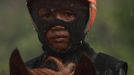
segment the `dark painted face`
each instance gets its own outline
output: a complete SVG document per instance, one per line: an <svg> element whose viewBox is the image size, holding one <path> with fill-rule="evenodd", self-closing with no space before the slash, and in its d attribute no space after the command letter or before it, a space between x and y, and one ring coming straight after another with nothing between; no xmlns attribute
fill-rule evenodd
<svg viewBox="0 0 134 75"><path fill-rule="evenodd" d="M37 28L38 35L40 40L43 44L43 45L47 45L46 44L55 49L59 51L66 50L73 47L74 46L80 43L84 38L84 33L87 22L89 18L88 1L84 0L37 0L33 0L32 4L29 4L29 9L34 22Z"/></svg>
<svg viewBox="0 0 134 75"><path fill-rule="evenodd" d="M66 30L64 26L56 25L58 26L55 26L49 29L46 34L46 38L49 45L58 51L64 51L66 49L70 46L70 33Z"/></svg>

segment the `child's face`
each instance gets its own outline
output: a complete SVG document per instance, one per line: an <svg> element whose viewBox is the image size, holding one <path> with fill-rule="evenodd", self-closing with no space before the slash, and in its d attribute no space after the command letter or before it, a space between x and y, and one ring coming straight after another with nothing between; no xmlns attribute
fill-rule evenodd
<svg viewBox="0 0 134 75"><path fill-rule="evenodd" d="M89 16L89 9L88 2L80 0L40 0L38 1L34 0L32 6L32 12L31 14L34 21L36 25L39 30L40 37L44 38L50 46L56 49L64 50L68 48L70 48L71 45L77 44L83 39L84 35L84 30L86 26ZM52 34L52 29L55 28L57 28L58 32L54 30ZM49 40L50 38L51 35L53 39ZM56 27L61 27L59 28ZM59 38L54 38L57 37Z"/></svg>

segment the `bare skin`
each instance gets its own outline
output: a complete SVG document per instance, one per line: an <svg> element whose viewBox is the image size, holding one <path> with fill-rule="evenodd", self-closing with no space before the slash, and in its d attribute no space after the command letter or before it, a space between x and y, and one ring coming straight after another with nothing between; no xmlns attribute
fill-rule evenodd
<svg viewBox="0 0 134 75"><path fill-rule="evenodd" d="M50 28L46 34L47 35L43 35L46 36L47 41L50 46L58 51L63 51L67 49L68 47L69 49L70 43L70 37L71 37L69 32L67 32L69 31L65 29L64 25L55 25L54 27ZM55 19L58 19L66 22L70 22L76 19L76 17L71 10L67 9L60 9L53 11L51 10L53 9L48 9L44 7L46 6L39 8L38 12L38 16L43 20L50 21L50 22Z"/></svg>
<svg viewBox="0 0 134 75"><path fill-rule="evenodd" d="M70 43L70 34L63 25L56 25L53 27L49 29L51 30L48 30L48 31L45 36L46 36L47 41L49 45L55 49L60 52L61 51L65 51L68 47L69 49ZM49 56L47 60L54 60L56 64L58 67L58 71L52 70L53 69L43 68L39 68L33 69L31 70L32 74L33 75L74 75L75 69L76 64L75 66L75 64L70 62L71 63L66 64L62 63L62 61L57 58ZM40 11L39 9L39 14L40 16L44 15L43 16L42 18L49 21L49 20L53 20L51 19L55 18L68 22L74 20L75 18L74 16L70 14L71 12L64 10L58 11L54 14L56 15L53 15L49 14L49 18L47 15L45 17L45 13L46 14L48 14L46 10L43 10L42 7Z"/></svg>
<svg viewBox="0 0 134 75"><path fill-rule="evenodd" d="M75 69L75 67L76 65L72 63L70 63L66 65L64 64L56 58L52 57L49 57L48 60L54 60L58 67L58 71L56 71L46 68L40 68L32 69L31 71L31 75L74 75Z"/></svg>
<svg viewBox="0 0 134 75"><path fill-rule="evenodd" d="M60 52L61 51L63 51L70 47L70 36L71 38L70 34L63 25L55 25L54 27L50 28L46 34L44 36L46 37L47 41L47 42L50 46L51 47L55 49ZM49 56L47 60L54 60L56 64L58 67L58 71L57 71L47 68L43 67L45 68L37 68L30 70L32 74L30 75L74 75L75 69L76 64L75 66L75 64L70 62L71 63L65 64L60 60L57 58ZM46 10L46 9L44 6L42 9L41 7L38 11L38 17L39 15L42 19L43 20L50 21L56 18L57 19L68 22L70 22L74 20L75 20L76 17L73 14L72 16L72 12L69 10L62 10L64 9L59 10L55 10L55 12L51 12L51 15L49 11L52 11L50 10Z"/></svg>
<svg viewBox="0 0 134 75"><path fill-rule="evenodd" d="M58 51L62 51L68 48L70 44L70 35L68 31L66 30L65 29L63 26L56 26L54 27L53 27L47 32L46 37L50 46L54 48Z"/></svg>

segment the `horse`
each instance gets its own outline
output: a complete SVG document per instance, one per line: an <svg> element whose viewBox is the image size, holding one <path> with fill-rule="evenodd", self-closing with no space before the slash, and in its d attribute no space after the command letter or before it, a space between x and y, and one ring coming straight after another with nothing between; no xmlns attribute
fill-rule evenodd
<svg viewBox="0 0 134 75"><path fill-rule="evenodd" d="M62 63L63 62L58 59L54 57L50 57L43 63L46 63L48 61L54 61L57 66L58 70L58 71L45 67L33 68L31 69L26 66L22 59L18 49L15 49L12 53L10 57L9 63L10 67L10 75L96 75L96 71L95 68L92 63L91 60L89 60L86 56L82 56L80 60L80 64L79 62L77 65L73 63L66 64L66 65Z"/></svg>

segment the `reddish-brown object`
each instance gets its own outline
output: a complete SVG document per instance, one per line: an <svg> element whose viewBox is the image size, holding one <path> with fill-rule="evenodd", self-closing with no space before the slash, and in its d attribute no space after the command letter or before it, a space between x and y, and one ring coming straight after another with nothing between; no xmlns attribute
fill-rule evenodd
<svg viewBox="0 0 134 75"><path fill-rule="evenodd" d="M97 75L96 72L96 70L92 62L91 61L87 56L83 55L84 56L81 56L80 60L76 67L75 74L76 75Z"/></svg>
<svg viewBox="0 0 134 75"><path fill-rule="evenodd" d="M90 4L89 9L90 13L88 14L90 14L90 18L88 24L88 30L89 32L92 27L96 16L96 0L88 0Z"/></svg>
<svg viewBox="0 0 134 75"><path fill-rule="evenodd" d="M10 58L10 75L96 75L96 72L94 67L91 61L86 56L82 56L79 63L77 65L71 62L67 64L65 64L57 58L55 57L51 57L51 56L43 63L46 63L48 61L54 61L55 63L58 67L57 66L58 70L59 71L55 71L55 70L44 67L42 69L42 67L30 69L27 68L22 59L20 55L18 50L16 49L15 49L12 54Z"/></svg>
<svg viewBox="0 0 134 75"><path fill-rule="evenodd" d="M23 62L19 53L18 49L15 49L11 55L9 65L10 63L10 75L31 75L31 74L24 64L24 62Z"/></svg>

